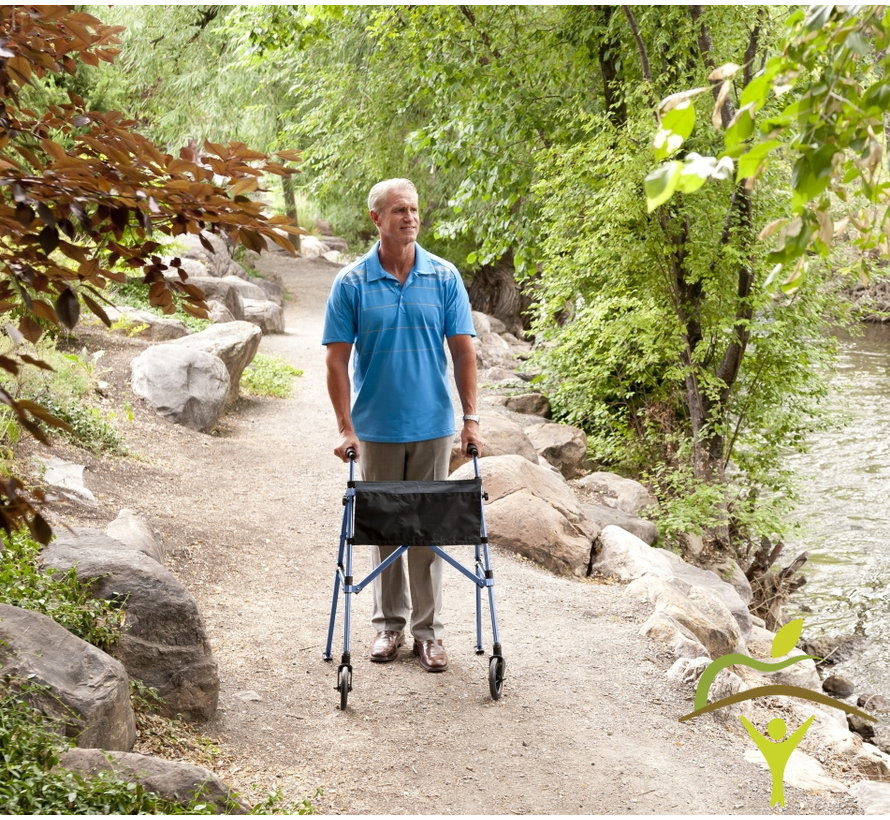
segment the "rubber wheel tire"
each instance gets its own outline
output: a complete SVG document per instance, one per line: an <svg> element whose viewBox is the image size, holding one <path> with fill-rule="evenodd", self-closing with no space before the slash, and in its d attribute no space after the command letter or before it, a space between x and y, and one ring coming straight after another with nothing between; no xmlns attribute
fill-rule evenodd
<svg viewBox="0 0 890 820"><path fill-rule="evenodd" d="M340 693L340 710L345 711L347 707L348 695L351 690L352 670L347 666L342 666L339 671L337 688Z"/></svg>
<svg viewBox="0 0 890 820"><path fill-rule="evenodd" d="M493 700L498 700L502 695L505 676L506 663L503 657L497 656L491 656L489 666L489 681L490 693Z"/></svg>

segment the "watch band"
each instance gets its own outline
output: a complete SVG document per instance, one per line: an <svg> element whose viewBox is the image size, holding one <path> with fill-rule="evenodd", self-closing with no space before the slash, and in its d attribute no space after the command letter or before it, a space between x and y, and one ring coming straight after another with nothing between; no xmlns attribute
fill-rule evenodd
<svg viewBox="0 0 890 820"><path fill-rule="evenodd" d="M478 423L480 422L480 416L475 414L464 414L462 418L464 422L470 421Z"/></svg>

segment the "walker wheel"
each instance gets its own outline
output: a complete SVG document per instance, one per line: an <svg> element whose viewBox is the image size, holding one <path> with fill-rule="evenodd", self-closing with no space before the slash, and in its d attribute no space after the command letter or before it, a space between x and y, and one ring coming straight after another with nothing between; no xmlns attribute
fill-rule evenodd
<svg viewBox="0 0 890 820"><path fill-rule="evenodd" d="M506 663L503 657L499 656L493 656L490 658L489 671L489 679L490 693L493 700L498 700L502 696L505 673Z"/></svg>
<svg viewBox="0 0 890 820"><path fill-rule="evenodd" d="M340 693L340 711L346 710L347 707L348 695L352 688L352 671L350 666L346 665L341 665L339 669L337 689Z"/></svg>

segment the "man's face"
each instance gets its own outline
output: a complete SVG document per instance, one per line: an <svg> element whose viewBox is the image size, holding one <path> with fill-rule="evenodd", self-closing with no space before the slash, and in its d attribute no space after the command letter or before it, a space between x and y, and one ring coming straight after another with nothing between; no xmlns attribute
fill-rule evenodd
<svg viewBox="0 0 890 820"><path fill-rule="evenodd" d="M409 244L415 242L419 231L419 218L417 193L407 187L406 189L397 189L389 193L380 211L371 211L371 217L379 232L382 241L397 244Z"/></svg>

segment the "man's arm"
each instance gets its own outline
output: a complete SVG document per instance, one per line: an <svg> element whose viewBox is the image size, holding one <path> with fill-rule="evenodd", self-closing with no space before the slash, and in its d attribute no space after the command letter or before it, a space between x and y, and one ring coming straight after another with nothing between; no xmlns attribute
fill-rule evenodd
<svg viewBox="0 0 890 820"><path fill-rule="evenodd" d="M477 414L477 377L476 354L471 335L459 334L447 339L454 367L455 382L462 408L464 414ZM467 446L474 443L481 455L484 442L477 422L465 421L461 431L461 450L464 455L468 455Z"/></svg>
<svg viewBox="0 0 890 820"><path fill-rule="evenodd" d="M344 462L348 461L346 454L347 449L354 448L357 458L359 454L359 443L354 430L351 417L351 388L348 370L353 344L344 342L334 342L327 345L326 363L327 367L327 384L329 396L335 413L340 437L334 452Z"/></svg>

